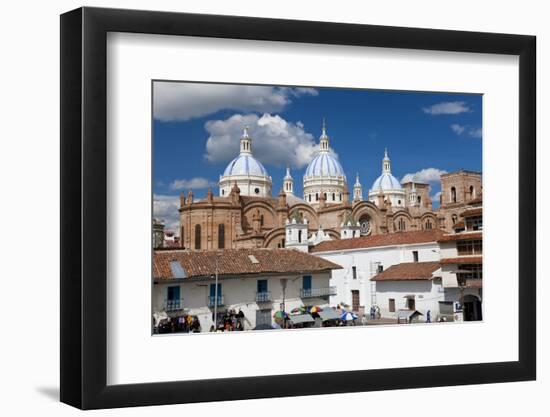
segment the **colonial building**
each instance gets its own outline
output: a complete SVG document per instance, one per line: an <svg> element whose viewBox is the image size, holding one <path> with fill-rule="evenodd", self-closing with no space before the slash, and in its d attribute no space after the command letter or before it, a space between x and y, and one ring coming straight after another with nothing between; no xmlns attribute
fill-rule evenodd
<svg viewBox="0 0 550 417"><path fill-rule="evenodd" d="M461 211L471 201L481 196L481 174L468 171L459 171L442 176L441 205L434 211L429 193L430 185L414 181L402 184L393 176L390 156L386 149L382 160L381 175L373 183L364 200L360 178L356 176L351 195L344 169L332 150L324 122L319 142L319 150L306 169L302 180L303 192L301 198L295 194L295 181L288 167L283 182L283 186L277 196L272 196L272 179L263 165L253 155L253 139L246 128L241 138L239 155L229 163L219 181L219 192L216 197L210 189L204 199L195 201L192 190L180 196L180 245L187 249L281 248L286 246L287 222L290 218L299 218L307 227L302 229L301 239L311 245L327 239L337 240L344 237L377 235L398 232L440 229L451 233Z"/></svg>
<svg viewBox="0 0 550 417"><path fill-rule="evenodd" d="M213 324L214 312L221 316L228 311L241 311L244 315L244 330L250 330L260 325L267 326L271 325L275 313L279 311L289 312L295 309L315 306L328 307L329 297L335 293L335 288L330 286L331 272L341 267L319 257L291 249L246 249L206 251L195 251L166 249L154 251L153 260L153 312L164 312L175 316L183 314L198 317L203 332L208 331Z"/></svg>

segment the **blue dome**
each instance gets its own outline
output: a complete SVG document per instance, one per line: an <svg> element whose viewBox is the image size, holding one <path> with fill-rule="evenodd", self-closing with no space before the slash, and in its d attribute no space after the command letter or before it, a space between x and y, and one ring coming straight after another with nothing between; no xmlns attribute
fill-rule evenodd
<svg viewBox="0 0 550 417"><path fill-rule="evenodd" d="M376 179L372 186L371 190L376 191L380 189L385 190L401 190L402 187L399 181L390 173L384 173Z"/></svg>
<svg viewBox="0 0 550 417"><path fill-rule="evenodd" d="M239 175L268 176L267 172L263 165L250 154L241 154L230 162L224 172L223 176Z"/></svg>
<svg viewBox="0 0 550 417"><path fill-rule="evenodd" d="M341 176L345 178L345 175L342 167L338 160L332 155L327 152L320 152L309 164L306 170L305 175L306 177L319 176Z"/></svg>

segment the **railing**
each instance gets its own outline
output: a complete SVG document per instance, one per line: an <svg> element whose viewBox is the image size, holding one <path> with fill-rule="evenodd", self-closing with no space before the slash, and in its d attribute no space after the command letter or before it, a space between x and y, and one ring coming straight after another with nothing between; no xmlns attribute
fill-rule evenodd
<svg viewBox="0 0 550 417"><path fill-rule="evenodd" d="M216 296L208 296L207 298L207 302L209 307L214 307L216 303ZM224 296L222 295L218 295L217 298L217 306L223 306L224 304Z"/></svg>
<svg viewBox="0 0 550 417"><path fill-rule="evenodd" d="M336 295L337 291L335 286L330 286L332 287L317 288L307 289L301 289L300 292L300 297L303 298L311 298L326 297L334 295Z"/></svg>
<svg viewBox="0 0 550 417"><path fill-rule="evenodd" d="M183 299L166 299L164 302L164 307L165 311L172 311L179 310L183 309Z"/></svg>
<svg viewBox="0 0 550 417"><path fill-rule="evenodd" d="M269 292L257 292L256 295L256 302L268 302L272 300L271 293Z"/></svg>

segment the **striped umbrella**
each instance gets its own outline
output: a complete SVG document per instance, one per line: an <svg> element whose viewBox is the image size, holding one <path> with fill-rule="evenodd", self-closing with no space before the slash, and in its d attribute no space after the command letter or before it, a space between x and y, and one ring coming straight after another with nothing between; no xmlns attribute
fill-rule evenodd
<svg viewBox="0 0 550 417"><path fill-rule="evenodd" d="M287 313L282 311L277 311L274 315L273 317L277 319L283 319L288 317Z"/></svg>
<svg viewBox="0 0 550 417"><path fill-rule="evenodd" d="M318 313L323 310L322 309L322 308L318 306L313 306L312 308L311 306L310 313Z"/></svg>
<svg viewBox="0 0 550 417"><path fill-rule="evenodd" d="M341 320L346 321L350 321L355 320L359 317L358 316L351 312L345 312L345 310L341 316Z"/></svg>

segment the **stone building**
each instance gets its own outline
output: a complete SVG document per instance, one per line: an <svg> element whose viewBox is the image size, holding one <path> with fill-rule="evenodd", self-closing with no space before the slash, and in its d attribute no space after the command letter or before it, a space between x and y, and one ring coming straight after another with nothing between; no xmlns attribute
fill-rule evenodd
<svg viewBox="0 0 550 417"><path fill-rule="evenodd" d="M180 194L180 240L182 248L198 250L249 248L281 248L286 246L287 220L297 218L308 226L300 228L307 236L302 236L299 245L306 241L312 246L317 241L400 232L439 229L449 232L453 230L453 224L458 221L461 210L472 201L482 197L481 173L462 170L443 175L441 179L441 206L434 211L429 193L430 185L415 181L402 184L391 174L391 161L387 149L383 156L381 174L373 183L365 200L358 174L353 185L351 196L344 170L331 148L324 122L318 152L304 171L302 198L294 193L294 179L288 167L283 182L283 187L277 196L272 196L272 179L263 165L253 155L253 141L246 128L241 138L239 155L229 163L219 181L219 193L216 197L210 189L205 198L195 202L192 191Z"/></svg>

